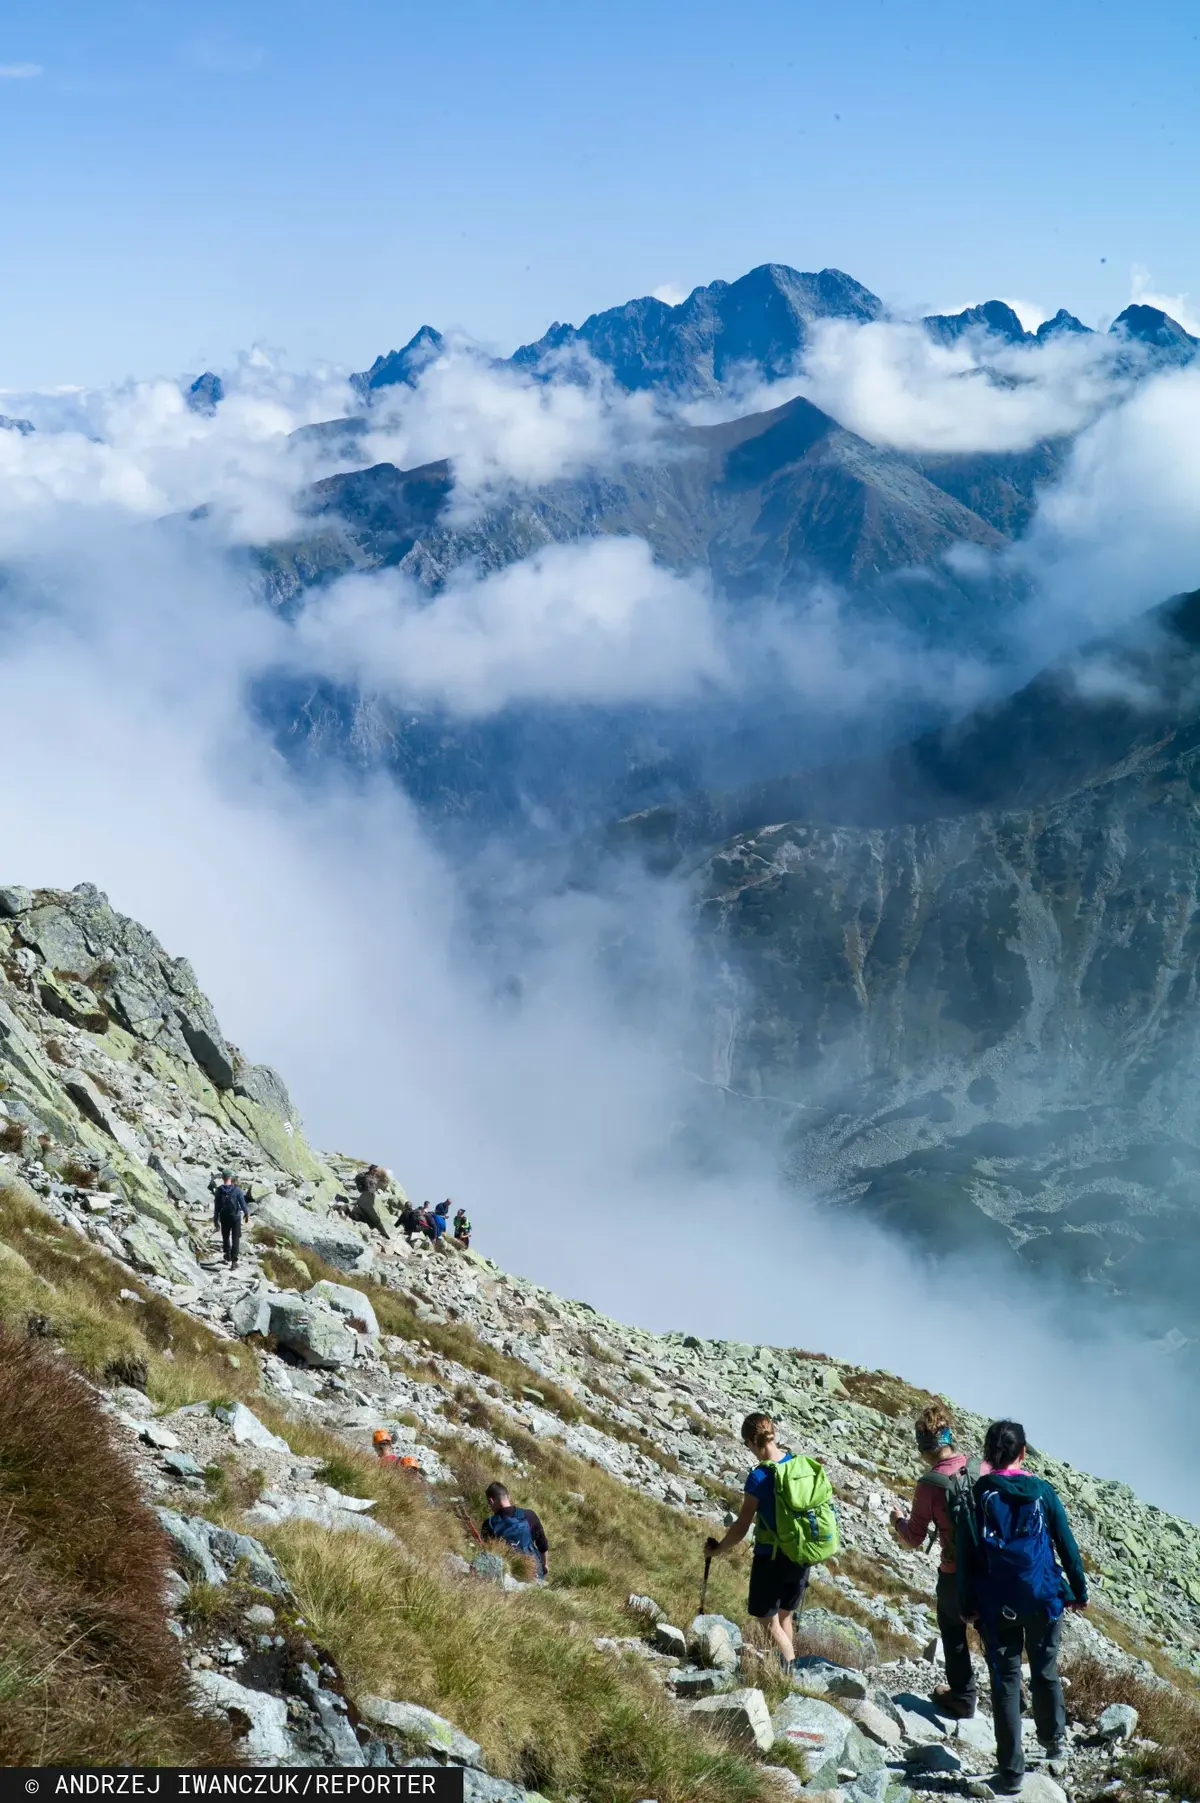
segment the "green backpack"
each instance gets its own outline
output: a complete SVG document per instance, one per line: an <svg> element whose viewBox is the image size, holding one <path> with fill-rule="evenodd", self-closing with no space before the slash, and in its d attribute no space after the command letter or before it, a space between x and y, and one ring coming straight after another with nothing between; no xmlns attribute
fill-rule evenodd
<svg viewBox="0 0 1200 1803"><path fill-rule="evenodd" d="M835 1556L840 1548L839 1524L830 1483L822 1465L816 1459L796 1454L789 1460L772 1464L776 1526L773 1533L760 1522L756 1527L756 1545L768 1545L794 1563L807 1566L823 1562Z"/></svg>

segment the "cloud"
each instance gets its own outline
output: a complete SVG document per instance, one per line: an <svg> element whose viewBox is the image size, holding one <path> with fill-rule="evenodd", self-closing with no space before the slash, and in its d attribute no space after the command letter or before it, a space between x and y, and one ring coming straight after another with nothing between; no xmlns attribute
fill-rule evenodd
<svg viewBox="0 0 1200 1803"><path fill-rule="evenodd" d="M476 718L515 704L580 704L671 703L699 695L705 684L723 681L727 673L710 594L699 581L682 578L656 565L644 541L633 538L608 538L577 545L553 545L497 572L459 571L432 600L398 576L347 577L309 605L298 622L296 656L304 666L417 706L437 706Z"/></svg>
<svg viewBox="0 0 1200 1803"><path fill-rule="evenodd" d="M9 64L0 64L0 80L26 80L40 77L44 72L43 66L33 62L20 62Z"/></svg>
<svg viewBox="0 0 1200 1803"><path fill-rule="evenodd" d="M1164 294L1155 289L1151 273L1144 265L1134 265L1131 270L1130 283L1130 303L1152 306L1168 314L1194 336L1200 337L1200 310L1194 307L1188 294Z"/></svg>
<svg viewBox="0 0 1200 1803"><path fill-rule="evenodd" d="M680 305L687 297L686 292L676 284L668 282L660 285L651 290L652 297L659 300L672 307Z"/></svg>
<svg viewBox="0 0 1200 1803"><path fill-rule="evenodd" d="M1017 315L1023 329L1028 333L1035 333L1040 325L1050 316L1046 310L1038 304L1013 298L1000 297Z"/></svg>

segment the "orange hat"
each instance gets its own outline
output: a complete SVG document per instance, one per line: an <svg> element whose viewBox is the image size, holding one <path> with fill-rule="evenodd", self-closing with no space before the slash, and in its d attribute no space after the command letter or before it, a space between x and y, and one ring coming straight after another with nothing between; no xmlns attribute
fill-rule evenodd
<svg viewBox="0 0 1200 1803"><path fill-rule="evenodd" d="M386 1429L381 1428L376 1430L373 1436L373 1443L376 1445L392 1443L392 1436Z"/></svg>
<svg viewBox="0 0 1200 1803"><path fill-rule="evenodd" d="M403 1468L413 1469L419 1471L419 1461L414 1457L410 1455L405 1455L399 1461L399 1465Z"/></svg>

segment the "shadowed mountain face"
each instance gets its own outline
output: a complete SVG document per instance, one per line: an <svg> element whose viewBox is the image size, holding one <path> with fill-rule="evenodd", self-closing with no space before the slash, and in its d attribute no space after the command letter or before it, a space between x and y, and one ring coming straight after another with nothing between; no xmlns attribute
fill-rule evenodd
<svg viewBox="0 0 1200 1803"><path fill-rule="evenodd" d="M620 837L696 862L701 914L717 971L712 1080L737 1106L784 1128L793 1175L806 1186L920 1238L935 1251L983 1247L1113 1289L1163 1331L1200 1339L1200 615L1200 592L951 732L933 734L886 758L709 802L707 820L648 814L624 823ZM735 823L743 829L708 854L686 848Z"/></svg>

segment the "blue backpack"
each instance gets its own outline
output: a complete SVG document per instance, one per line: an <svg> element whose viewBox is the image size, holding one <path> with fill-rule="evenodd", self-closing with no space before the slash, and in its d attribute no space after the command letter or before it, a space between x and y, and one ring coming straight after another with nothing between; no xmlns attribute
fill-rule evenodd
<svg viewBox="0 0 1200 1803"><path fill-rule="evenodd" d="M1020 1496L984 1483L976 1492L976 1530L979 1555L978 1592L984 1615L989 1617L1022 1615L1044 1610L1056 1618L1063 1610L1063 1580L1046 1519L1044 1500L1040 1495Z"/></svg>
<svg viewBox="0 0 1200 1803"><path fill-rule="evenodd" d="M530 1525L524 1510L516 1509L505 1514L493 1513L484 1524L485 1537L505 1542L518 1552L537 1558Z"/></svg>

